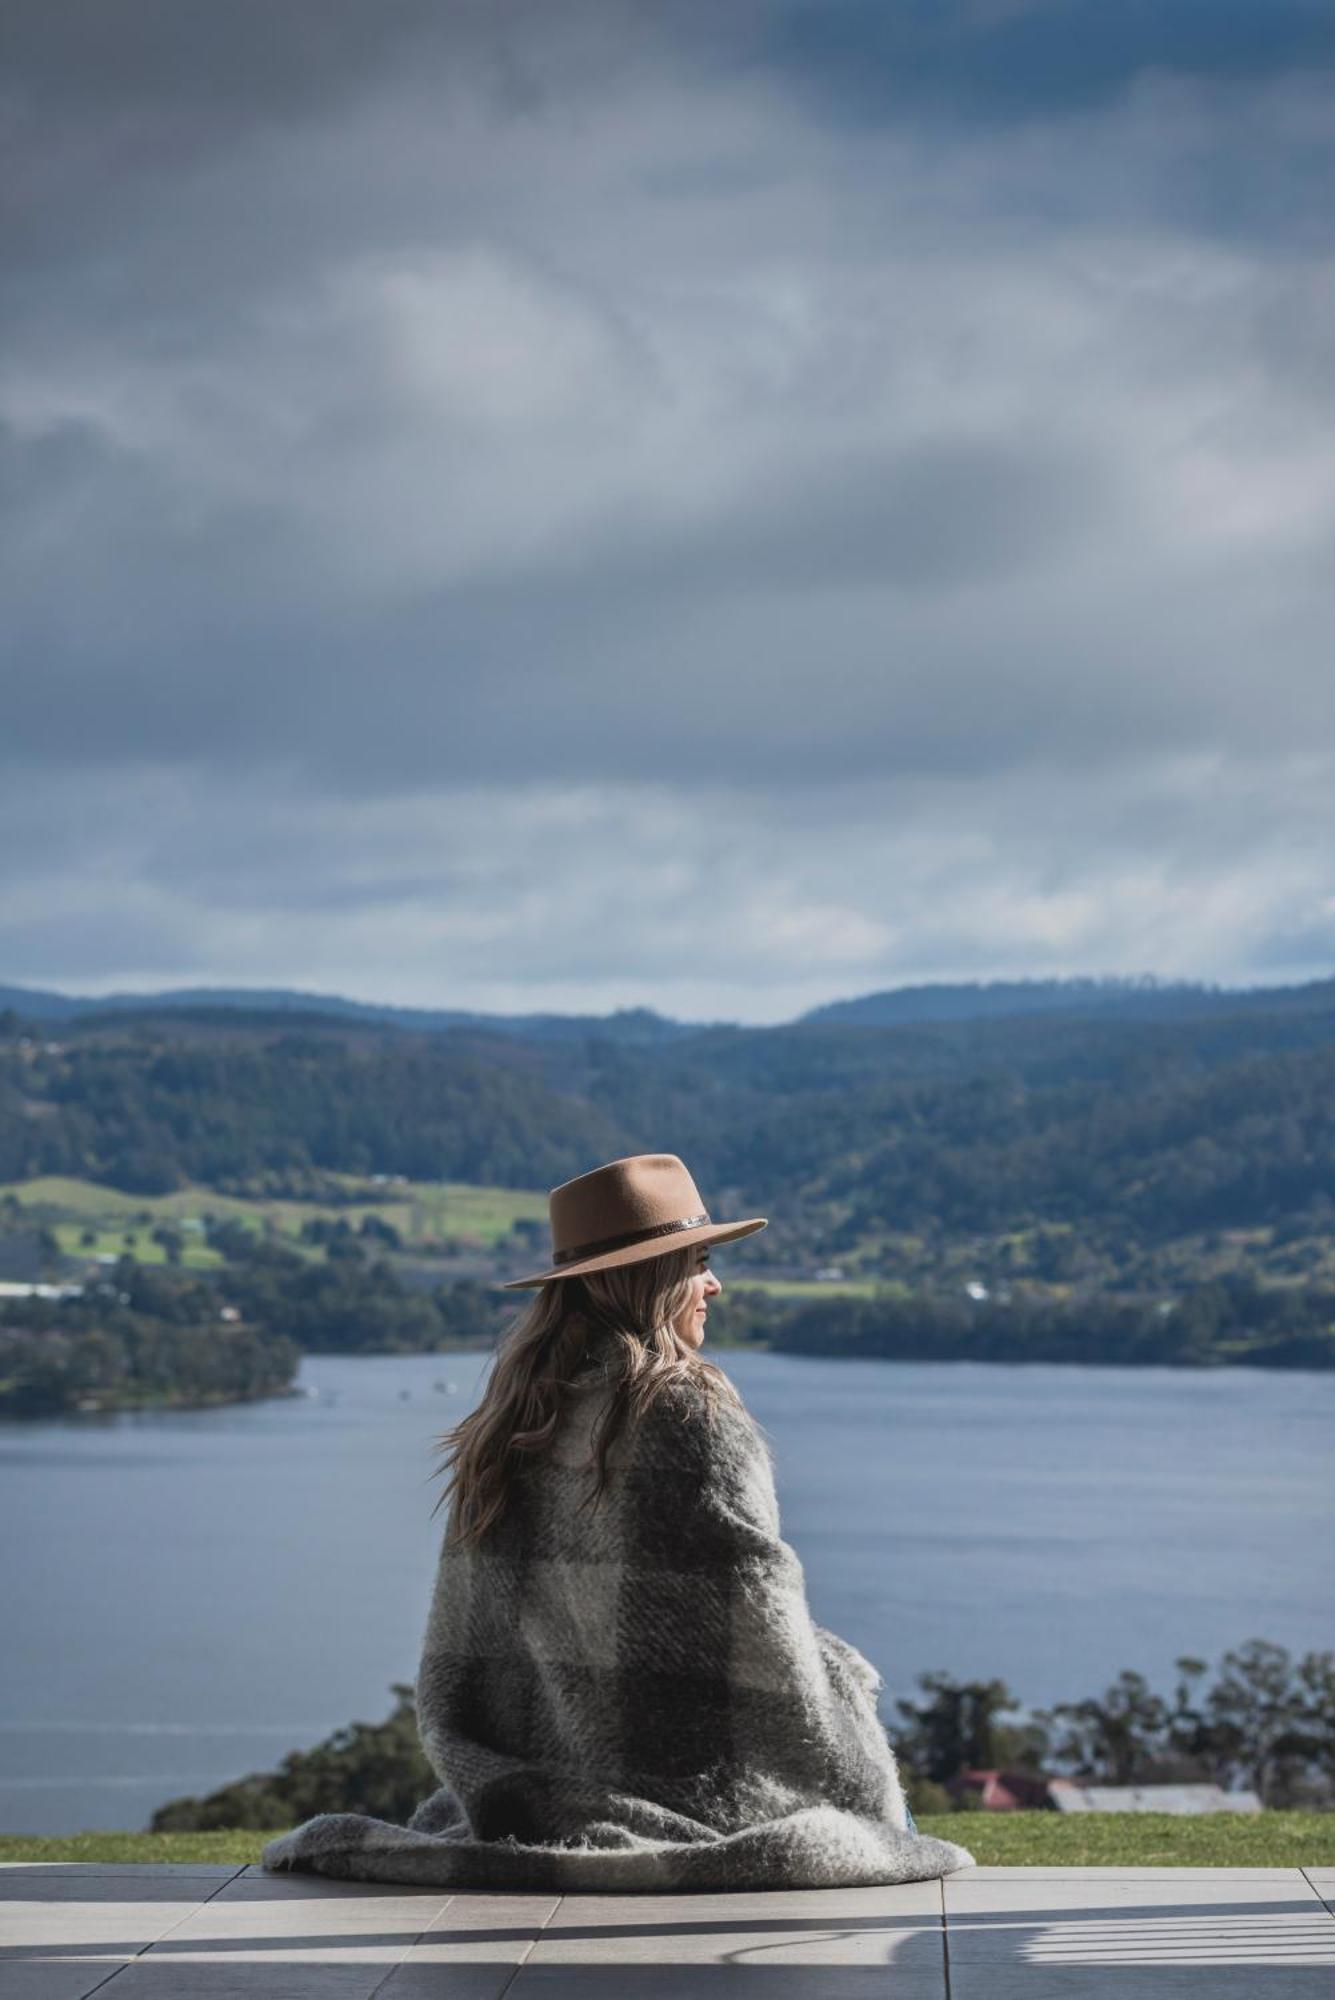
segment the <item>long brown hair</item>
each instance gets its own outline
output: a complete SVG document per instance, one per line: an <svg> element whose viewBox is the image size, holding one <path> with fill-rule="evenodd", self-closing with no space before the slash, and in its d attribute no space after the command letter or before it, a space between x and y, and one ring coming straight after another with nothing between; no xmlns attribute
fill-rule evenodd
<svg viewBox="0 0 1335 2000"><path fill-rule="evenodd" d="M447 1539L460 1545L479 1541L505 1512L511 1478L522 1465L537 1461L553 1441L572 1380L581 1366L601 1364L603 1379L612 1393L593 1440L594 1484L584 1503L596 1505L607 1483L607 1456L617 1437L677 1386L694 1385L703 1391L707 1418L723 1400L742 1403L726 1375L681 1339L672 1323L690 1300L690 1281L700 1266L701 1247L697 1244L631 1263L547 1282L500 1340L481 1404L439 1440L436 1448L450 1455L431 1477L450 1469L450 1477L435 1506L452 1497Z"/></svg>

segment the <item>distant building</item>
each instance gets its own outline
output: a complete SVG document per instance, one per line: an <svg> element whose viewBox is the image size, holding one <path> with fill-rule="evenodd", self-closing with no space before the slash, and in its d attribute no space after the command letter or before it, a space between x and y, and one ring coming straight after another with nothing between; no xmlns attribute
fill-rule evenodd
<svg viewBox="0 0 1335 2000"><path fill-rule="evenodd" d="M1186 1816L1224 1811L1255 1813L1264 1810L1257 1792L1246 1789L1228 1791L1219 1785L1207 1782L1149 1784L1137 1786L1111 1786L1081 1783L1055 1778L1049 1785L1052 1804L1064 1812L1159 1812Z"/></svg>
<svg viewBox="0 0 1335 2000"><path fill-rule="evenodd" d="M982 1301L987 1299L989 1295L988 1287L980 1281L970 1281L965 1284L964 1289L967 1295L975 1301Z"/></svg>
<svg viewBox="0 0 1335 2000"><path fill-rule="evenodd" d="M837 1265L826 1265L817 1269L814 1275L816 1280L822 1282L841 1282L844 1278L844 1272L842 1267Z"/></svg>
<svg viewBox="0 0 1335 2000"><path fill-rule="evenodd" d="M1056 1809L1065 1812L1153 1812L1189 1815L1222 1811L1258 1812L1263 1809L1258 1794L1249 1790L1228 1791L1213 1783L1148 1784L1139 1786L1096 1785L1019 1769L967 1769L948 1782L945 1789L956 1799L972 1798L983 1810L1000 1811Z"/></svg>
<svg viewBox="0 0 1335 2000"><path fill-rule="evenodd" d="M1053 1803L1048 1794L1051 1781L1042 1774L1018 1769L967 1769L948 1782L945 1789L956 1799L971 1797L984 1809L998 1811L1047 1809Z"/></svg>
<svg viewBox="0 0 1335 2000"><path fill-rule="evenodd" d="M82 1296L84 1289L82 1284L58 1284L39 1282L0 1281L0 1298L39 1298L60 1300Z"/></svg>

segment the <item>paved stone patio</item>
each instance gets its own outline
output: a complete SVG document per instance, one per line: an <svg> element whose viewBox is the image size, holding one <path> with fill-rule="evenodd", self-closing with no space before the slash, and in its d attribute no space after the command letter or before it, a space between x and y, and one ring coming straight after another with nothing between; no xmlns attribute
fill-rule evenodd
<svg viewBox="0 0 1335 2000"><path fill-rule="evenodd" d="M1335 1869L971 1868L931 1882L871 1889L679 1897L456 1894L265 1873L257 1866L18 1863L0 1864L0 1993L4 2000L175 2000L175 1996L256 2000L428 2000L601 2000L665 2000L730 1992L771 2000L1013 2000L1207 2000L1330 2000L1335 1993Z"/></svg>

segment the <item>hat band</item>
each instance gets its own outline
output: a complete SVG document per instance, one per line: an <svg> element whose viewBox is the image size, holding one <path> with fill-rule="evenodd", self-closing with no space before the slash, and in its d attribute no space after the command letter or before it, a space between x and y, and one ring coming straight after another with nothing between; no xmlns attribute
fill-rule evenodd
<svg viewBox="0 0 1335 2000"><path fill-rule="evenodd" d="M711 1218L706 1211L696 1215L559 1250L553 1253L553 1265L562 1265L710 1223Z"/></svg>

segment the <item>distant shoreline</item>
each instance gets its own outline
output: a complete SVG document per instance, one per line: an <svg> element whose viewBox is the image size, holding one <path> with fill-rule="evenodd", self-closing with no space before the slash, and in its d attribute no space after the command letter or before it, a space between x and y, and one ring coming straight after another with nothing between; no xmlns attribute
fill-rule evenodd
<svg viewBox="0 0 1335 2000"><path fill-rule="evenodd" d="M1250 1356L1231 1359L1210 1358L1202 1361L1098 1358L1070 1359L1050 1357L854 1355L782 1348L759 1342L719 1342L712 1351L721 1358L735 1353L764 1353L802 1361L837 1363L847 1361L875 1362L883 1366L964 1366L1016 1369L1043 1367L1069 1369L1115 1369L1123 1372L1148 1371L1197 1375L1251 1369L1266 1374L1305 1374L1324 1380L1333 1370L1297 1363L1262 1361ZM0 1427L24 1428L39 1423L93 1423L121 1415L187 1412L283 1400L307 1400L305 1389L295 1384L251 1396L156 1397L22 1414L0 1413ZM496 1352L492 1343L481 1343L457 1348L354 1353L343 1350L307 1350L310 1359L352 1361L483 1356Z"/></svg>

